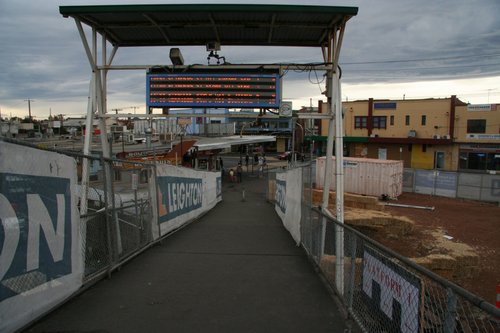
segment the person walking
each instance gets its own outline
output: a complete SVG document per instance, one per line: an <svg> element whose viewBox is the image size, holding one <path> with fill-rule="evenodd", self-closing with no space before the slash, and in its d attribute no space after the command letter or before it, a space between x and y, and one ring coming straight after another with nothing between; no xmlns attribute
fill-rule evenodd
<svg viewBox="0 0 500 333"><path fill-rule="evenodd" d="M219 157L219 166L222 174L223 176L224 172L223 161L221 157Z"/></svg>
<svg viewBox="0 0 500 333"><path fill-rule="evenodd" d="M242 182L242 167L241 163L238 163L237 170L236 168L237 180L238 182Z"/></svg>

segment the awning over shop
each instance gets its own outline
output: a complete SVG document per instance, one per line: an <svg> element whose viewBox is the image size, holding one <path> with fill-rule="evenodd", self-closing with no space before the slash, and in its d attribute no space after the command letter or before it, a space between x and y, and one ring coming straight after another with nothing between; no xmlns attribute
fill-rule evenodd
<svg viewBox="0 0 500 333"><path fill-rule="evenodd" d="M275 142L277 137L271 136L230 136L228 137L204 138L198 141L194 146L200 151L219 149L223 149L230 148L231 146L252 144L268 142Z"/></svg>

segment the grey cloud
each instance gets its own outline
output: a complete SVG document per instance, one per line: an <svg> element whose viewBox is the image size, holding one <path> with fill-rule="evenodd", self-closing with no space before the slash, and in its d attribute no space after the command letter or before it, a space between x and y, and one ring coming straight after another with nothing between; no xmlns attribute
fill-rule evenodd
<svg viewBox="0 0 500 333"><path fill-rule="evenodd" d="M464 0L415 1L405 0L371 0L343 1L333 4L329 1L316 0L313 4L359 6L359 14L351 19L347 25L341 56L344 82L353 83L384 82L402 82L424 80L498 75L500 71L500 32L500 2L493 0L468 1ZM74 0L63 0L61 4L54 1L0 0L0 41L2 45L0 57L0 99L4 103L11 100L16 102L25 98L60 100L81 98L82 104L86 104L87 99L90 68L73 20L63 18L59 13L58 5L78 5ZM220 53L231 63L321 62L322 58L320 49L302 48L223 47ZM137 99L138 104L144 102L145 76L143 71L136 71L130 74L110 74L109 85L110 100L118 100L124 96ZM114 64L169 64L167 48L146 48L142 49L120 49L115 59ZM185 62L206 64L207 53L203 47L182 47ZM290 72L285 80L308 80L308 76ZM416 60L412 62L386 63L385 60ZM138 2L110 0L109 4ZM103 4L96 0L90 0L86 4ZM300 4L304 1L294 0L285 2ZM483 58L484 54L497 54ZM145 2L167 2L158 0ZM349 63L377 62L362 64Z"/></svg>

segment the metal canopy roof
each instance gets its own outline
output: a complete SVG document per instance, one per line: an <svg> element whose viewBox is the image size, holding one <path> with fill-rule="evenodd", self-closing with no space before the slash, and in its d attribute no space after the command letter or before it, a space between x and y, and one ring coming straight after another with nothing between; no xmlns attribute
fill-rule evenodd
<svg viewBox="0 0 500 333"><path fill-rule="evenodd" d="M71 17L94 28L100 33L106 36L107 40L115 46L124 47L186 45L205 45L209 42L218 42L222 45L249 45L318 47L328 43L328 34L337 26L357 14L358 7L286 5L188 4L183 5L117 5L95 6L60 6L60 13L65 17Z"/></svg>

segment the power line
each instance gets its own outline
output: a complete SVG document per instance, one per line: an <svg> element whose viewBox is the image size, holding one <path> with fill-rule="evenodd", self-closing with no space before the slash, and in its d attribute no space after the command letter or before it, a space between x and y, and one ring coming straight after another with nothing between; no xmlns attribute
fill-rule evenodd
<svg viewBox="0 0 500 333"><path fill-rule="evenodd" d="M400 68L396 68L374 69L363 69L359 68L353 69L349 69L349 71L362 71L366 72L379 71L392 71L413 70L429 70L442 69L463 68L474 68L478 67L495 66L499 66L500 64L500 63L493 63L489 64L467 65L446 66L426 67Z"/></svg>
<svg viewBox="0 0 500 333"><path fill-rule="evenodd" d="M396 63L418 62L429 61L451 60L476 58L489 57L500 56L500 53L492 53L490 54L475 55L463 56L443 57L435 58L423 58L417 59L395 60L385 60L377 61L355 62L341 62L341 65L354 65L373 64Z"/></svg>

